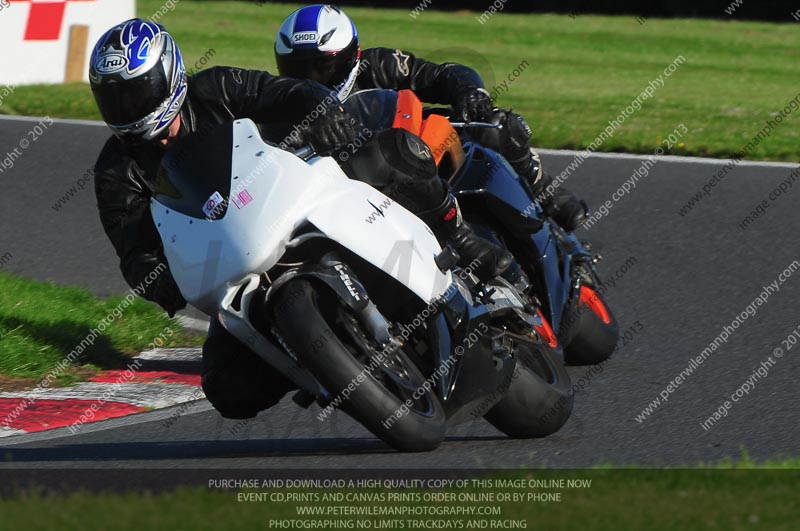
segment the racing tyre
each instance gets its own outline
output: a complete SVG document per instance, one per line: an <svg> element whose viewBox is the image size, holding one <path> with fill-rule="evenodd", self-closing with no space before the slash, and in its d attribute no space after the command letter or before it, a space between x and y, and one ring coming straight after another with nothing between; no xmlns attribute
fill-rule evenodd
<svg viewBox="0 0 800 531"><path fill-rule="evenodd" d="M557 350L544 342L537 345L523 344L519 345L518 358L509 388L504 397L485 415L485 419L498 429L513 438L542 438L557 432L569 419L573 405L573 397L570 377Z"/></svg>
<svg viewBox="0 0 800 531"><path fill-rule="evenodd" d="M281 337L300 361L330 393L330 402L359 422L380 439L399 451L412 452L430 451L438 447L445 438L446 418L443 407L435 394L423 386L425 378L401 349L381 350L366 337L357 318L328 288L317 289L316 285L304 279L292 279L285 284L275 296L271 307L275 325Z"/></svg>
<svg viewBox="0 0 800 531"><path fill-rule="evenodd" d="M609 358L614 351L618 342L619 332L617 321L600 294L588 286L582 284L578 302L566 320L568 327L566 335L569 339L565 344L565 360L568 365L592 365L600 363Z"/></svg>

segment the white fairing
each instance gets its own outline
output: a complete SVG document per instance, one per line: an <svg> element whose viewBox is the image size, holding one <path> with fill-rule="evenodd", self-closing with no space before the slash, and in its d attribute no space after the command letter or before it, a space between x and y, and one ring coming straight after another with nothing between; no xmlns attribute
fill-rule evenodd
<svg viewBox="0 0 800 531"><path fill-rule="evenodd" d="M216 316L224 299L232 287L240 285L251 275L267 271L279 261L296 229L308 221L328 237L380 268L405 285L423 300L430 303L444 293L452 281L450 273L441 273L433 259L441 250L436 238L421 220L370 186L347 178L332 158L316 158L309 164L291 154L265 144L251 120L241 120L234 123L232 173L230 204L224 217L216 221L195 219L175 212L154 200L151 209L163 242L169 266L185 299L209 315Z"/></svg>

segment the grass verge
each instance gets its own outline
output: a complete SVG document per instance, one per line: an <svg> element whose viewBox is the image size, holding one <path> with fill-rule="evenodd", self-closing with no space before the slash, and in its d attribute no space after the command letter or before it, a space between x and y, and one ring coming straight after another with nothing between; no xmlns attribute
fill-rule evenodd
<svg viewBox="0 0 800 531"><path fill-rule="evenodd" d="M129 356L147 349L156 338L169 336L163 346L181 346L198 344L200 338L188 334L178 325L150 303L137 298L129 308L120 308L124 297L98 299L84 289L63 287L22 278L0 272L0 390L35 384L51 371L86 339L92 329L105 319L110 323L102 334L79 355L78 360L56 376L58 384L66 385L85 378L100 369L124 367L129 360ZM170 328L173 334L163 333ZM120 317L114 316L119 308Z"/></svg>
<svg viewBox="0 0 800 531"><path fill-rule="evenodd" d="M799 93L800 34L794 24L684 19L648 19L643 24L632 17L497 14L483 25L469 12L445 13L429 10L414 18L405 10L348 8L348 13L356 20L364 47L381 46L403 48L434 61L460 61L480 71L490 89L501 86L515 70L521 70L507 91L498 91L498 103L526 115L535 130L534 145L552 148L585 148L679 55L687 60L598 150L651 153L681 123L690 130L670 151L675 154L728 157L740 150ZM272 44L281 20L298 6L289 4L222 1L182 1L160 20L177 38L190 71L220 63L275 71ZM87 86L79 85L18 87L14 95L7 97L0 113L95 119L99 118ZM800 161L800 131L792 114L745 158L790 161ZM138 16L150 17L162 7L162 0L139 0Z"/></svg>
<svg viewBox="0 0 800 531"><path fill-rule="evenodd" d="M751 470L757 464L730 464L702 469L637 470L633 469L551 470L524 471L491 476L490 483L477 483L474 477L458 488L405 488L380 484L376 488L363 488L343 480L342 484L327 488L284 485L280 488L239 488L220 485L229 473L209 471L209 488L183 488L162 493L88 494L49 495L30 493L0 500L0 513L4 518L4 529L114 530L167 529L217 530L274 529L576 529L607 530L744 529L794 530L800 514L796 491L800 460L775 460L771 466L793 470ZM248 476L258 482L263 481L257 470ZM470 514L451 514L457 510L474 512ZM499 480L513 480L501 486Z"/></svg>

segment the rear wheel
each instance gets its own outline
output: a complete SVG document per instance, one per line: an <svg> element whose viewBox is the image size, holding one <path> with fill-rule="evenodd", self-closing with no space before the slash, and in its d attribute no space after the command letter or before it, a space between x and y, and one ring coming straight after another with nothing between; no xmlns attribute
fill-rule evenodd
<svg viewBox="0 0 800 531"><path fill-rule="evenodd" d="M518 347L516 367L508 390L501 401L496 404L485 416L486 420L501 431L514 438L542 438L557 432L569 419L573 405L573 396L570 391L571 381L558 352L546 342L534 343L520 343Z"/></svg>
<svg viewBox="0 0 800 531"><path fill-rule="evenodd" d="M432 391L424 388L425 378L400 348L382 350L365 335L357 318L336 297L325 289L318 290L308 280L294 279L286 283L274 297L273 311L274 321L282 337L302 364L312 373L331 395L332 403L358 421L379 438L397 450L412 452L434 450L445 439L446 417L441 403Z"/></svg>
<svg viewBox="0 0 800 531"><path fill-rule="evenodd" d="M570 365L591 365L600 363L609 358L615 349L618 341L619 331L616 320L600 294L587 285L581 285L578 303L565 320L567 324L567 330L565 336L569 338L565 348L565 361Z"/></svg>

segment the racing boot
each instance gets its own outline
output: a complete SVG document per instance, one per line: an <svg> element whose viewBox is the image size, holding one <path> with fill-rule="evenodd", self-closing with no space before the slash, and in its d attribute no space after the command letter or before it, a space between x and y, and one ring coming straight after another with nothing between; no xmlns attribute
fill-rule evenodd
<svg viewBox="0 0 800 531"><path fill-rule="evenodd" d="M540 166L537 160L525 173L519 172L520 176L528 183L535 197L540 203L546 215L552 219L560 226L568 232L573 232L583 224L588 218L589 211L586 202L579 199L573 194L562 186L554 187L552 177L541 172ZM534 156L538 160L538 153Z"/></svg>
<svg viewBox="0 0 800 531"><path fill-rule="evenodd" d="M547 215L568 232L572 232L588 219L588 205L561 186L556 187L550 186L553 182L552 177L543 174L540 157L530 146L532 130L523 117L511 111L497 109L490 122L503 127L496 129L486 129L477 134L477 140L482 144L497 151L506 159L521 178L526 182Z"/></svg>
<svg viewBox="0 0 800 531"><path fill-rule="evenodd" d="M540 203L546 215L551 218L560 226L568 232L572 232L581 226L588 218L588 205L562 186L553 187L553 177L543 173L541 161L538 153L528 146L533 133L522 117L513 113L508 113L506 124L508 138L503 150L503 154L520 177L525 180L536 198Z"/></svg>
<svg viewBox="0 0 800 531"><path fill-rule="evenodd" d="M435 208L418 214L421 219L426 222L442 245L452 244L459 255L458 267L468 270L480 280L485 282L500 275L510 266L513 261L512 255L501 247L477 235L462 218L461 212L456 198L448 192L442 204Z"/></svg>

